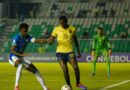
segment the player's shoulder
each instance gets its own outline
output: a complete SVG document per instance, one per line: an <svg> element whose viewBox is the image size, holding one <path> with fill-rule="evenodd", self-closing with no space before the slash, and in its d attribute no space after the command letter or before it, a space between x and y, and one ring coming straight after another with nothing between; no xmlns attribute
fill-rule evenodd
<svg viewBox="0 0 130 90"><path fill-rule="evenodd" d="M74 26L70 25L69 28L75 30L77 28Z"/></svg>
<svg viewBox="0 0 130 90"><path fill-rule="evenodd" d="M56 32L62 28L60 27L62 26L58 25L56 26L55 26L53 31Z"/></svg>
<svg viewBox="0 0 130 90"><path fill-rule="evenodd" d="M62 27L59 25L57 25L57 27L56 25L54 29L58 29Z"/></svg>
<svg viewBox="0 0 130 90"><path fill-rule="evenodd" d="M98 35L94 35L93 38L94 39L98 38Z"/></svg>
<svg viewBox="0 0 130 90"><path fill-rule="evenodd" d="M13 38L14 39L20 39L20 34L16 34Z"/></svg>
<svg viewBox="0 0 130 90"><path fill-rule="evenodd" d="M28 35L24 38L29 40L32 39L32 36L28 34L26 34Z"/></svg>
<svg viewBox="0 0 130 90"><path fill-rule="evenodd" d="M26 37L27 38L33 37L32 36L28 34Z"/></svg>
<svg viewBox="0 0 130 90"><path fill-rule="evenodd" d="M104 34L104 38L108 38L108 36Z"/></svg>

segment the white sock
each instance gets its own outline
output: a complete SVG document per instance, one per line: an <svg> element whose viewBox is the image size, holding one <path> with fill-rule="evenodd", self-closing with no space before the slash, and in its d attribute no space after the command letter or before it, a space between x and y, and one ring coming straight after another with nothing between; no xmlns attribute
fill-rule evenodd
<svg viewBox="0 0 130 90"><path fill-rule="evenodd" d="M23 65L21 64L19 64L16 72L16 77L15 86L18 86L19 84L20 79L22 70L23 69Z"/></svg>
<svg viewBox="0 0 130 90"><path fill-rule="evenodd" d="M44 90L48 90L46 86L42 77L42 76L38 70L35 74L36 77L39 82Z"/></svg>

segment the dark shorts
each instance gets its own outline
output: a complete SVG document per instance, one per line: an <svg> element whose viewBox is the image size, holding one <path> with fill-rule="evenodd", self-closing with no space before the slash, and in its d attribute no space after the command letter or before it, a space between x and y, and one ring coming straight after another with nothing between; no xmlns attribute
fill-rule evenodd
<svg viewBox="0 0 130 90"><path fill-rule="evenodd" d="M68 61L72 58L75 58L75 56L74 52L66 53L62 53L58 52L57 54L56 52L56 56L58 61L65 60L63 61Z"/></svg>

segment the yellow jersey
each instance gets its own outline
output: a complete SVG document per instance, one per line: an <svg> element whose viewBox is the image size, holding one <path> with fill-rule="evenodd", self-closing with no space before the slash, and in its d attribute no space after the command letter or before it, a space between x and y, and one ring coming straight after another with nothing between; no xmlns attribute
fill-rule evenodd
<svg viewBox="0 0 130 90"><path fill-rule="evenodd" d="M75 27L71 26L69 26L69 27L65 29L63 28L59 25L60 26L55 27L51 35L55 37L56 38L58 43L56 52L66 53L73 52L73 36L77 35L76 34L76 30Z"/></svg>

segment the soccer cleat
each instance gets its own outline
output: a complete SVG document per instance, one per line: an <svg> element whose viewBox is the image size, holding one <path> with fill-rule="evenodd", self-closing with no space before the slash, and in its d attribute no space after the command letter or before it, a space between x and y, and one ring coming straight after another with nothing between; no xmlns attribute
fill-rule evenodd
<svg viewBox="0 0 130 90"><path fill-rule="evenodd" d="M50 90L48 87L47 90Z"/></svg>
<svg viewBox="0 0 130 90"><path fill-rule="evenodd" d="M95 73L91 73L93 74L90 74L90 76L95 76Z"/></svg>
<svg viewBox="0 0 130 90"><path fill-rule="evenodd" d="M70 90L72 90L72 86L70 86Z"/></svg>
<svg viewBox="0 0 130 90"><path fill-rule="evenodd" d="M87 90L87 87L80 83L75 85L77 86L77 87L83 90Z"/></svg>
<svg viewBox="0 0 130 90"><path fill-rule="evenodd" d="M14 90L20 90L19 87L20 86L15 86Z"/></svg>

